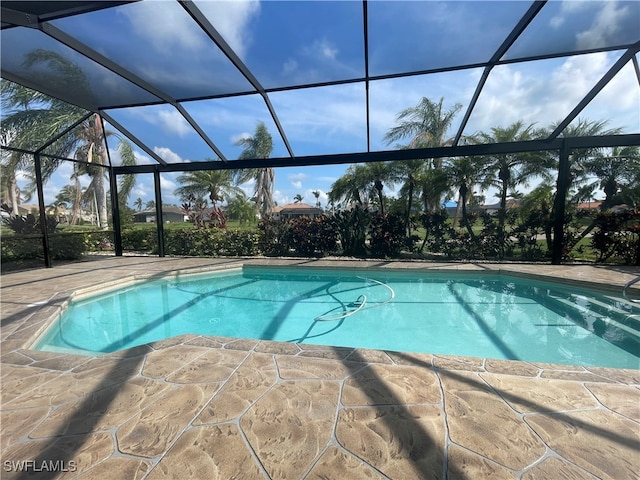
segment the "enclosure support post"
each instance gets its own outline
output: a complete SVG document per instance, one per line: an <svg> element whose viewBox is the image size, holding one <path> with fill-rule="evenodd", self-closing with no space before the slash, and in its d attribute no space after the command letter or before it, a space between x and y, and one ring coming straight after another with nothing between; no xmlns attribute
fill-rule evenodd
<svg viewBox="0 0 640 480"><path fill-rule="evenodd" d="M123 254L120 213L119 204L119 198L117 188L117 176L111 166L109 170L110 187L112 210L112 215L114 238L113 236L115 255L118 256L122 256Z"/></svg>
<svg viewBox="0 0 640 480"><path fill-rule="evenodd" d="M162 203L160 173L159 169L155 167L154 172L155 203L156 213L156 221L158 241L158 251L159 257L165 257L164 246L164 235L163 220Z"/></svg>
<svg viewBox="0 0 640 480"><path fill-rule="evenodd" d="M563 139L560 150L556 194L554 206L553 233L552 264L557 265L562 263L564 243L564 227L566 198L570 182L570 172L569 157L570 151L566 140Z"/></svg>
<svg viewBox="0 0 640 480"><path fill-rule="evenodd" d="M38 197L39 215L39 221L42 235L43 235L42 239L43 245L45 266L48 268L52 268L49 246L49 240L46 222L47 222L45 208L42 173L42 167L40 153L34 153L34 167Z"/></svg>

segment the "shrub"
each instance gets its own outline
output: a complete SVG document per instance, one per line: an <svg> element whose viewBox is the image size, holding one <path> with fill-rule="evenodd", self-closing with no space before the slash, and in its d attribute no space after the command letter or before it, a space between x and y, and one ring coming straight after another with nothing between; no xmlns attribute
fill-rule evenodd
<svg viewBox="0 0 640 480"><path fill-rule="evenodd" d="M222 255L227 256L250 256L258 253L258 232L250 230L232 230L193 228L194 229L165 230L165 252L171 255L218 257Z"/></svg>
<svg viewBox="0 0 640 480"><path fill-rule="evenodd" d="M52 259L61 260L75 260L80 259L87 250L83 234L66 233L51 235L49 239L50 254Z"/></svg>
<svg viewBox="0 0 640 480"><path fill-rule="evenodd" d="M157 250L157 232L155 228L141 228L137 227L135 228L126 228L122 230L122 244L124 250L147 251L153 251Z"/></svg>
<svg viewBox="0 0 640 480"><path fill-rule="evenodd" d="M270 216L264 216L258 224L259 233L258 238L259 250L264 254L270 256L279 256L286 255L289 251L289 223L283 220L275 219Z"/></svg>
<svg viewBox="0 0 640 480"><path fill-rule="evenodd" d="M289 233L288 238L290 247L294 249L297 254L306 256L323 255L335 251L337 247L337 236L335 224L329 217L323 216L319 216L312 219L308 217L304 216L289 220Z"/></svg>
<svg viewBox="0 0 640 480"><path fill-rule="evenodd" d="M371 218L369 210L357 205L349 210L343 210L334 214L333 219L338 237L340 241L344 255L349 255L359 257L366 257L367 253L366 248L366 234Z"/></svg>
<svg viewBox="0 0 640 480"><path fill-rule="evenodd" d="M371 256L383 258L398 257L405 242L405 231L403 219L400 215L394 214L385 214L377 213L371 218L370 237Z"/></svg>

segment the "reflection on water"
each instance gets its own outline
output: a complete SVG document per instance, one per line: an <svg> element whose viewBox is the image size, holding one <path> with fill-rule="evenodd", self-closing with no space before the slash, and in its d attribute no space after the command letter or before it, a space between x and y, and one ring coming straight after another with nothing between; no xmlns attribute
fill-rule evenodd
<svg viewBox="0 0 640 480"><path fill-rule="evenodd" d="M462 274L442 275L367 271L368 279L347 272L313 270L303 276L298 270L274 270L251 268L242 273L191 277L177 281L156 281L74 303L40 343L41 349L76 349L94 352L109 352L186 333L392 350L585 365L640 368L640 345L638 329L640 308L622 299L547 283L494 275Z"/></svg>

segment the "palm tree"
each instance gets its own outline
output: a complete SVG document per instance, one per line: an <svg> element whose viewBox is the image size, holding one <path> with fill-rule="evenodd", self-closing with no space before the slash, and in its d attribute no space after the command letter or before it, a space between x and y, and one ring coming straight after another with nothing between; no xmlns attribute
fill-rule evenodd
<svg viewBox="0 0 640 480"><path fill-rule="evenodd" d="M320 208L321 204L319 199L320 195L320 191L318 190L313 190L312 193L316 199L316 207Z"/></svg>
<svg viewBox="0 0 640 480"><path fill-rule="evenodd" d="M348 167L347 171L333 183L328 193L329 202L338 203L343 203L348 204L353 202L363 207L368 207L373 187L371 182L369 173L364 165L355 164Z"/></svg>
<svg viewBox="0 0 640 480"><path fill-rule="evenodd" d="M136 207L137 211L141 211L143 206L143 201L139 196L134 202L134 206Z"/></svg>
<svg viewBox="0 0 640 480"><path fill-rule="evenodd" d="M296 194L294 197L294 203L298 203L302 202L303 198L304 197L300 194Z"/></svg>
<svg viewBox="0 0 640 480"><path fill-rule="evenodd" d="M155 201L151 200L145 203L145 209L147 210L151 210L155 209Z"/></svg>
<svg viewBox="0 0 640 480"><path fill-rule="evenodd" d="M256 218L255 213L255 207L254 205L243 191L240 191L238 195L229 200L226 208L228 218L238 220L241 226L251 222L255 222Z"/></svg>
<svg viewBox="0 0 640 480"><path fill-rule="evenodd" d="M600 187L606 195L602 207L604 209L612 206L615 196L621 189L635 182L640 174L640 151L638 147L630 146L625 147L614 147L607 152L599 152L592 157L585 160L584 165L586 173L594 175L598 178Z"/></svg>
<svg viewBox="0 0 640 480"><path fill-rule="evenodd" d="M183 198L193 195L197 198L201 198L206 195L210 200L214 209L218 208L217 204L226 198L229 199L239 194L241 189L234 184L234 174L232 170L212 170L187 172L178 177L177 181L182 185L173 192Z"/></svg>
<svg viewBox="0 0 640 480"><path fill-rule="evenodd" d="M254 193L256 205L256 211L259 216L270 213L273 209L275 205L273 194L275 179L275 173L273 168L255 168L243 170L238 173L237 183L241 184L251 180L255 181ZM273 149L273 140L264 123L260 122L256 128L254 136L243 138L236 143L245 148L238 159L264 159L269 158Z"/></svg>
<svg viewBox="0 0 640 480"><path fill-rule="evenodd" d="M10 145L27 150L34 151L50 139L57 136L85 114L83 110L11 82L2 81L2 105L9 113L2 122L2 137L11 139ZM96 198L99 228L108 229L107 204L105 178L107 161L106 138L115 134L109 131L104 131L102 121L99 115L93 114L49 147L47 152L64 158L72 154L75 159L86 161L83 173L90 175L92 185ZM79 67L55 52L42 50L35 50L26 55L25 68L45 65L54 72L55 78L65 78L69 83L69 88L84 90L87 97L93 96L83 72ZM21 154L10 155L4 166L14 173L31 160L30 156ZM136 164L131 145L120 138L119 148L123 165ZM42 163L42 175L44 180L48 179L62 161L45 158ZM133 185L135 176L123 176L120 180L121 189L120 198L125 201ZM39 69L40 75L46 75L46 69ZM9 174L9 178L15 178L15 174ZM73 175L82 173L75 171Z"/></svg>
<svg viewBox="0 0 640 480"><path fill-rule="evenodd" d="M481 159L469 157L457 157L449 160L445 166L445 171L448 175L449 181L454 187L458 197L456 213L456 218L454 218L454 226L459 211L461 212L462 224L466 229L472 239L475 237L468 215L467 206L470 202L473 202L475 185L479 184L483 168Z"/></svg>
<svg viewBox="0 0 640 480"><path fill-rule="evenodd" d="M500 206L498 212L498 239L502 255L504 251L506 208L508 192L514 192L519 185L526 185L535 177L549 178L549 171L554 165L553 157L547 152L543 151L489 155L479 158L485 167L482 182L498 189L498 195L500 199ZM546 132L542 129L535 129L533 123L527 126L520 120L506 127L492 127L490 133L481 132L473 138L479 142L486 144L508 142L527 141L543 137Z"/></svg>
<svg viewBox="0 0 640 480"><path fill-rule="evenodd" d="M399 113L396 119L398 125L390 129L383 139L389 144L396 141L409 138L409 142L404 148L425 148L445 146L452 143L452 139L447 137L448 132L455 116L462 107L460 103L446 110L443 97L436 103L424 96L421 101L414 107L407 108ZM407 212L410 212L413 190L419 185L424 205L426 211L435 211L441 207L441 200L448 187L445 175L441 172L443 159L430 159L416 162L412 161L405 164L408 173L403 190L408 192L407 205ZM408 226L408 217L406 221Z"/></svg>

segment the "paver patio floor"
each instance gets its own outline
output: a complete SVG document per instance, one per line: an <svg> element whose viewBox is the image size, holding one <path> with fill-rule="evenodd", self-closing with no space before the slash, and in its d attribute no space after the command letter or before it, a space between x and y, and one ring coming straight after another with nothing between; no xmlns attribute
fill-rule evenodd
<svg viewBox="0 0 640 480"><path fill-rule="evenodd" d="M637 479L640 471L640 370L597 368L449 356L330 347L191 335L185 335L98 357L35 351L28 347L74 291L93 286L101 288L131 276L148 277L232 267L251 262L325 266L439 269L499 269L621 286L639 273L637 269L578 266L463 264L304 260L181 259L142 257L107 257L97 260L2 275L1 386L1 421L2 478L155 479L167 478L222 479L371 479L375 478L524 479Z"/></svg>

